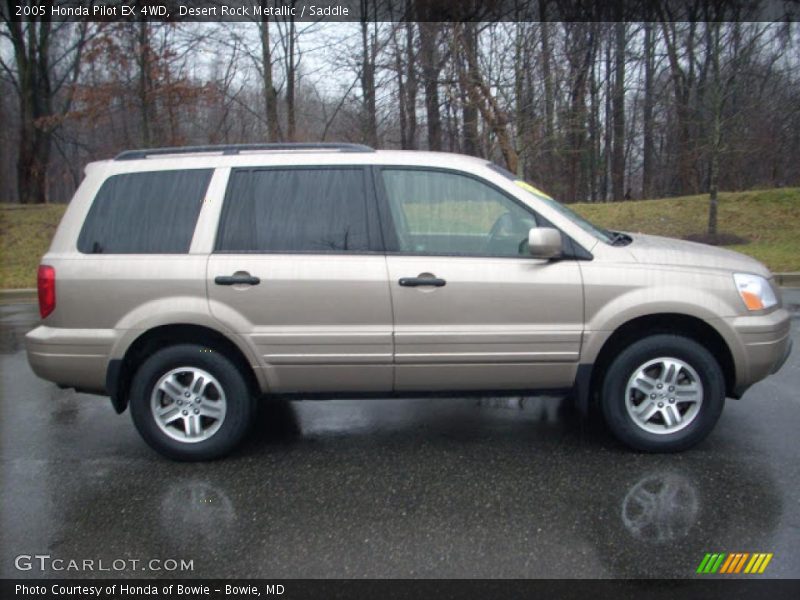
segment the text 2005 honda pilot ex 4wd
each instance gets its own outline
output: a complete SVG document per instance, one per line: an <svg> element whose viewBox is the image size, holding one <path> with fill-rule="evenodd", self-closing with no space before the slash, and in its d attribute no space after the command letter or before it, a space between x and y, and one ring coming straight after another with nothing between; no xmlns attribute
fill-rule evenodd
<svg viewBox="0 0 800 600"><path fill-rule="evenodd" d="M125 152L113 160L91 163L38 270L41 325L26 336L29 361L37 375L77 390L108 395L118 413L130 406L134 423L146 442L173 459L206 460L228 453L246 434L258 398L291 394L302 397L521 392L569 390L583 411L597 401L613 434L629 446L644 451L679 451L702 441L717 422L726 397L740 397L749 386L777 370L788 356L790 319L769 271L757 261L731 251L653 236L606 231L591 224L516 176L482 159L443 153L380 151L357 145L306 144L184 148Z"/></svg>

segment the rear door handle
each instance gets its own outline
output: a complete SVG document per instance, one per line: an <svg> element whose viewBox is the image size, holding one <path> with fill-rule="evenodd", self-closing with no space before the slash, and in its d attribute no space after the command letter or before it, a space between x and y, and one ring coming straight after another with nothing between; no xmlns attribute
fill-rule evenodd
<svg viewBox="0 0 800 600"><path fill-rule="evenodd" d="M446 280L440 278L420 277L403 277L405 278L400 278L398 282L400 286L408 287L427 286L442 287L446 285Z"/></svg>
<svg viewBox="0 0 800 600"><path fill-rule="evenodd" d="M258 285L261 278L244 273L246 274L237 274L230 276L216 276L214 282L218 285Z"/></svg>

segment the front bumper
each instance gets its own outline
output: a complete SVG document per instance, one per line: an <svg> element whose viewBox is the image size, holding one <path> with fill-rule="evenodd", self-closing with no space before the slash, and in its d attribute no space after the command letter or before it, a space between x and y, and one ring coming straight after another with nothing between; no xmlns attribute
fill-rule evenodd
<svg viewBox="0 0 800 600"><path fill-rule="evenodd" d="M728 321L733 333L734 342L731 346L736 368L736 383L733 396L738 398L752 385L779 370L787 360L792 346L790 337L791 317L788 311L782 308L765 315L752 315L737 317Z"/></svg>
<svg viewBox="0 0 800 600"><path fill-rule="evenodd" d="M793 347L793 343L791 339L790 339L783 356L775 364L769 374L775 374L781 369L788 359L791 353Z"/></svg>

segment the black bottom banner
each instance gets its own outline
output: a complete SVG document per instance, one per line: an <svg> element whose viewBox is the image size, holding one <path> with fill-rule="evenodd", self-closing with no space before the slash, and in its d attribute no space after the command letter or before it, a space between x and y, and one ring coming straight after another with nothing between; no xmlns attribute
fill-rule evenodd
<svg viewBox="0 0 800 600"><path fill-rule="evenodd" d="M437 600L477 598L509 600L519 598L559 598L587 600L656 598L673 600L683 598L768 599L800 598L800 580L736 580L714 579L662 580L380 580L282 580L278 579L226 580L199 579L195 580L114 580L110 579L80 580L22 580L0 579L0 600L41 599L48 600L85 599L200 599L217 600L233 598L328 599L422 599L433 598Z"/></svg>

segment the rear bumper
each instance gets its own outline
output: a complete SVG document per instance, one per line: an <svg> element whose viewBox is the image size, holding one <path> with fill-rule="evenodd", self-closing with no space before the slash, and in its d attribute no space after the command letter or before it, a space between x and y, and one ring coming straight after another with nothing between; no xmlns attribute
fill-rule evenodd
<svg viewBox="0 0 800 600"><path fill-rule="evenodd" d="M28 362L36 375L64 387L73 387L83 391L102 394L106 393L106 376L110 353L116 338L113 330L98 330L70 329L39 326L27 334L25 339Z"/></svg>

